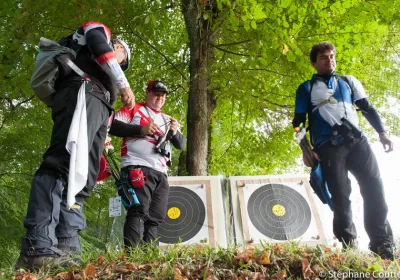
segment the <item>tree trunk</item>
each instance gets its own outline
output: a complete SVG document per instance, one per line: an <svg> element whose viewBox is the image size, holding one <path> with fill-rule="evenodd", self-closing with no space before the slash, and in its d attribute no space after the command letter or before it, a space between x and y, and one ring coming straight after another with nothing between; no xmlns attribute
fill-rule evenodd
<svg viewBox="0 0 400 280"><path fill-rule="evenodd" d="M189 174L187 174L186 161L186 151L182 151L180 154L179 158L178 167L178 176L185 176Z"/></svg>
<svg viewBox="0 0 400 280"><path fill-rule="evenodd" d="M209 140L208 127L209 121L212 110L209 106L208 90L210 83L209 62L211 61L213 54L212 44L214 40L212 36L211 23L203 18L203 7L199 7L200 1L196 0L183 0L183 13L189 38L190 54L190 87L188 103L187 124L187 134L188 138L187 145L187 156L186 161L188 174L193 176L208 175L207 163L208 147L208 138Z"/></svg>

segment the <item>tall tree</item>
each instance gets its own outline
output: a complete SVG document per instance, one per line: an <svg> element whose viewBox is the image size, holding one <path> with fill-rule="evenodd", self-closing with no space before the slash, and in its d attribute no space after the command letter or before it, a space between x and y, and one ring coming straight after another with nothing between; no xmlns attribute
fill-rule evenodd
<svg viewBox="0 0 400 280"><path fill-rule="evenodd" d="M182 9L188 34L190 51L190 62L189 66L190 78L190 84L187 119L188 130L187 134L188 138L187 151L187 168L190 175L208 175L208 164L207 157L209 149L209 120L214 108L214 99L213 92L210 88L211 72L211 63L213 60L213 46L216 42L211 20L204 16L204 9L212 10L217 8L215 1L182 0Z"/></svg>

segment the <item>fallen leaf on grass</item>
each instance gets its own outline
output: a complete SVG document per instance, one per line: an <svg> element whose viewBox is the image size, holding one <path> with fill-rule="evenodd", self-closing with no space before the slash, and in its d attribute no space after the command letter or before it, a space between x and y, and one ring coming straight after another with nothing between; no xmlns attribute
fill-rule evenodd
<svg viewBox="0 0 400 280"><path fill-rule="evenodd" d="M101 266L105 264L105 257L103 256L99 256L98 258L97 256L96 263Z"/></svg>
<svg viewBox="0 0 400 280"><path fill-rule="evenodd" d="M324 252L327 253L331 252L332 250L332 249L327 247L327 248L324 249Z"/></svg>
<svg viewBox="0 0 400 280"><path fill-rule="evenodd" d="M96 276L96 267L92 264L88 264L85 268L84 272L87 278L95 278Z"/></svg>
<svg viewBox="0 0 400 280"><path fill-rule="evenodd" d="M108 268L105 269L103 274L109 277L112 275L112 271Z"/></svg>
<svg viewBox="0 0 400 280"><path fill-rule="evenodd" d="M284 249L283 248L280 244L276 243L273 244L273 249L276 254L282 254L284 253Z"/></svg>
<svg viewBox="0 0 400 280"><path fill-rule="evenodd" d="M323 272L324 272L324 269L320 266L317 264L315 264L311 266L312 271L317 275L318 275Z"/></svg>
<svg viewBox="0 0 400 280"><path fill-rule="evenodd" d="M114 272L119 273L125 274L131 272L131 270L125 268L119 267L117 267L113 269Z"/></svg>
<svg viewBox="0 0 400 280"><path fill-rule="evenodd" d="M286 271L280 271L276 273L271 276L271 279L275 280L279 280L283 279L287 277Z"/></svg>
<svg viewBox="0 0 400 280"><path fill-rule="evenodd" d="M221 269L223 270L219 270L219 274L217 275L222 276L222 279L227 279L234 280L238 279L238 278L231 269Z"/></svg>
<svg viewBox="0 0 400 280"><path fill-rule="evenodd" d="M254 248L249 248L235 256L234 257L234 261L238 262L240 261L244 261L242 262L248 263L252 258L253 260L254 254Z"/></svg>
<svg viewBox="0 0 400 280"><path fill-rule="evenodd" d="M271 264L270 259L271 251L269 250L265 251L261 254L262 255L256 257L256 261L258 264L265 265Z"/></svg>
<svg viewBox="0 0 400 280"><path fill-rule="evenodd" d="M144 271L150 271L152 269L152 265L150 264L142 264L137 267L137 268Z"/></svg>
<svg viewBox="0 0 400 280"><path fill-rule="evenodd" d="M188 278L183 275L182 274L181 270L177 267L175 265L174 270L174 275L175 275L174 279L179 280L188 280Z"/></svg>
<svg viewBox="0 0 400 280"><path fill-rule="evenodd" d="M204 277L204 276L208 279L209 277L213 277L212 275L214 271L212 268L208 268L208 269L203 271L202 276L203 274L203 279Z"/></svg>
<svg viewBox="0 0 400 280"><path fill-rule="evenodd" d="M63 272L59 273L55 276L55 280L74 280L75 278L73 272L69 271L70 272Z"/></svg>
<svg viewBox="0 0 400 280"><path fill-rule="evenodd" d="M241 272L238 278L238 280L263 280L268 279L268 276L260 272Z"/></svg>
<svg viewBox="0 0 400 280"><path fill-rule="evenodd" d="M119 256L118 259L120 261L125 261L126 260L126 256L127 255L123 254Z"/></svg>
<svg viewBox="0 0 400 280"><path fill-rule="evenodd" d="M125 266L125 268L131 271L135 271L137 269L136 265L135 265L131 263L126 263Z"/></svg>
<svg viewBox="0 0 400 280"><path fill-rule="evenodd" d="M341 255L337 253L336 253L332 255L328 258L328 260L327 261L330 266L335 267L339 264L338 263L342 262L347 258L343 255Z"/></svg>
<svg viewBox="0 0 400 280"><path fill-rule="evenodd" d="M36 274L32 274L29 272L20 272L16 273L16 280L37 280L38 278Z"/></svg>
<svg viewBox="0 0 400 280"><path fill-rule="evenodd" d="M315 254L313 253L310 254L305 252L300 255L304 258L311 258L315 256Z"/></svg>
<svg viewBox="0 0 400 280"><path fill-rule="evenodd" d="M304 279L308 279L313 275L313 271L311 270L310 265L308 261L309 260L304 258L301 262L302 266L302 274L304 278Z"/></svg>

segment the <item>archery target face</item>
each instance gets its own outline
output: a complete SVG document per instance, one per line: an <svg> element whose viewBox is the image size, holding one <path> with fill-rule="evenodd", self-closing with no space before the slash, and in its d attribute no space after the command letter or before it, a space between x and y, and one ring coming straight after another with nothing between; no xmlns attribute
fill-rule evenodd
<svg viewBox="0 0 400 280"><path fill-rule="evenodd" d="M206 207L207 203L206 192L206 188L201 185L187 185L183 186L170 186L167 210L167 214L165 219L159 230L160 240L161 243L170 244L174 244L180 242L183 244L190 243L198 243L203 242L208 239L207 214Z"/></svg>
<svg viewBox="0 0 400 280"><path fill-rule="evenodd" d="M286 182L283 183L244 184L243 193L245 203L244 207L247 216L248 224L248 235L249 240L261 240L269 239L281 241L300 239L305 241L318 239L318 233L312 213L307 193L304 184L292 182Z"/></svg>

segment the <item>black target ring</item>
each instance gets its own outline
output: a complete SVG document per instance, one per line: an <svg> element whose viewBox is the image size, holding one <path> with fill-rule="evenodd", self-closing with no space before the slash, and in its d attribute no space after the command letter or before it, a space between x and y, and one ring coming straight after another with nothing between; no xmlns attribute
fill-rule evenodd
<svg viewBox="0 0 400 280"><path fill-rule="evenodd" d="M200 197L193 191L187 188L176 186L171 186L168 199L167 214L163 224L159 227L160 242L168 244L174 244L180 241L183 242L187 241L194 237L200 230L204 224L206 213L204 204Z"/></svg>
<svg viewBox="0 0 400 280"><path fill-rule="evenodd" d="M269 238L277 240L288 240L295 239L303 235L309 227L311 222L311 210L307 202L303 196L295 190L287 186L280 184L267 184L259 188L250 195L247 206L248 215L255 228L261 233Z"/></svg>

